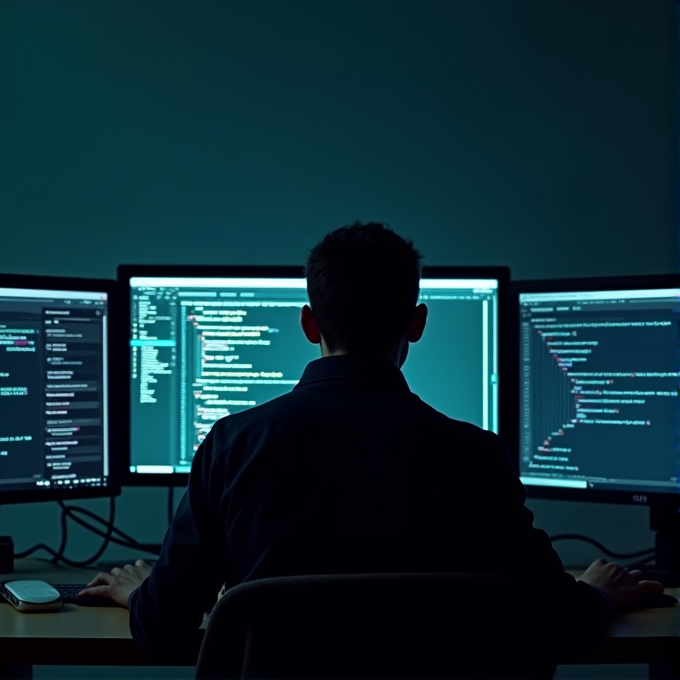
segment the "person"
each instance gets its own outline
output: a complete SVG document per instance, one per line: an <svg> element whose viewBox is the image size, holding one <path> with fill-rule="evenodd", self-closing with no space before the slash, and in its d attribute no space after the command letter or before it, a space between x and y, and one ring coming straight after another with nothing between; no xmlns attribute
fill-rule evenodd
<svg viewBox="0 0 680 680"><path fill-rule="evenodd" d="M422 338L429 310L418 302L421 256L415 246L381 223L358 223L330 232L309 254L306 270L309 304L301 309L301 327L308 341L320 346L322 357L309 363L295 388L288 394L218 421L196 452L187 487L153 568L142 561L98 575L83 592L111 597L129 610L132 635L148 653L194 665L201 639L199 629L204 612L212 607L219 589L262 577L317 573L416 572L468 572L499 573L527 579L577 605L583 613L581 625L602 632L607 628L611 611L624 607L646 592L662 590L661 583L640 580L640 575L599 559L577 580L566 572L547 535L533 526L533 515L525 505L526 496L501 439L493 433L443 415L411 392L401 371L411 345Z"/></svg>

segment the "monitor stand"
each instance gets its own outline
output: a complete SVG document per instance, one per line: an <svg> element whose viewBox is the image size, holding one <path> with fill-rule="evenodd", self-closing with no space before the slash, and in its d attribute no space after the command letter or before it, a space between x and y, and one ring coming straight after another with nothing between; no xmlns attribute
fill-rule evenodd
<svg viewBox="0 0 680 680"><path fill-rule="evenodd" d="M673 509L658 507L650 507L650 529L656 532L655 543L655 566L642 565L638 568L643 572L643 578L647 580L654 580L662 582L665 587L680 587L680 509ZM635 564L628 569L636 569Z"/></svg>

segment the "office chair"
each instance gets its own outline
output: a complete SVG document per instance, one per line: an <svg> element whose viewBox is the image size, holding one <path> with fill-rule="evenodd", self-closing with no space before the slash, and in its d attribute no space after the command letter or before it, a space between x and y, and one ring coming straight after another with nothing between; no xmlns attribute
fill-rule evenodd
<svg viewBox="0 0 680 680"><path fill-rule="evenodd" d="M279 577L246 582L230 589L214 607L197 661L196 680L307 678L311 679L426 678L552 678L556 668L556 647L561 638L560 626L551 620L549 599L525 585L504 577L475 574L353 574Z"/></svg>

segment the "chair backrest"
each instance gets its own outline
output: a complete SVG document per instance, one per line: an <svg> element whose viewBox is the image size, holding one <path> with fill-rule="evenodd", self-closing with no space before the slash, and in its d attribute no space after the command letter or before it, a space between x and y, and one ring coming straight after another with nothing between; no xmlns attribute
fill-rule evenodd
<svg viewBox="0 0 680 680"><path fill-rule="evenodd" d="M556 644L560 634L558 625L550 619L551 609L544 592L538 593L525 584L502 577L476 574L349 574L267 578L238 585L227 592L211 614L197 663L196 680L235 678L345 678L551 678L555 670Z"/></svg>

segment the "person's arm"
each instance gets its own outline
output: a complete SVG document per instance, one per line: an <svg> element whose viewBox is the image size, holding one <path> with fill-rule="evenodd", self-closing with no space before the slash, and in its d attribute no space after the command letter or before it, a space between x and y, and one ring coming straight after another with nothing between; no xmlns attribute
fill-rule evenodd
<svg viewBox="0 0 680 680"><path fill-rule="evenodd" d="M486 441L483 448L484 472L478 510L483 525L488 530L481 552L480 571L488 570L497 572L501 563L503 573L514 576L546 589L546 594L578 630L580 635L588 637L604 634L609 626L612 610L607 592L595 588L567 573L547 534L533 526L534 515L526 506L526 491L511 463L508 453L500 437L492 433L485 433Z"/></svg>
<svg viewBox="0 0 680 680"><path fill-rule="evenodd" d="M215 602L221 585L230 581L230 565L228 557L224 524L220 519L219 504L224 487L224 480L218 469L215 455L215 427L195 453L188 485L164 539L160 556L150 575L129 597L130 627L133 637L144 650L153 655L180 663L195 664L202 636L199 630L204 612L210 609Z"/></svg>

